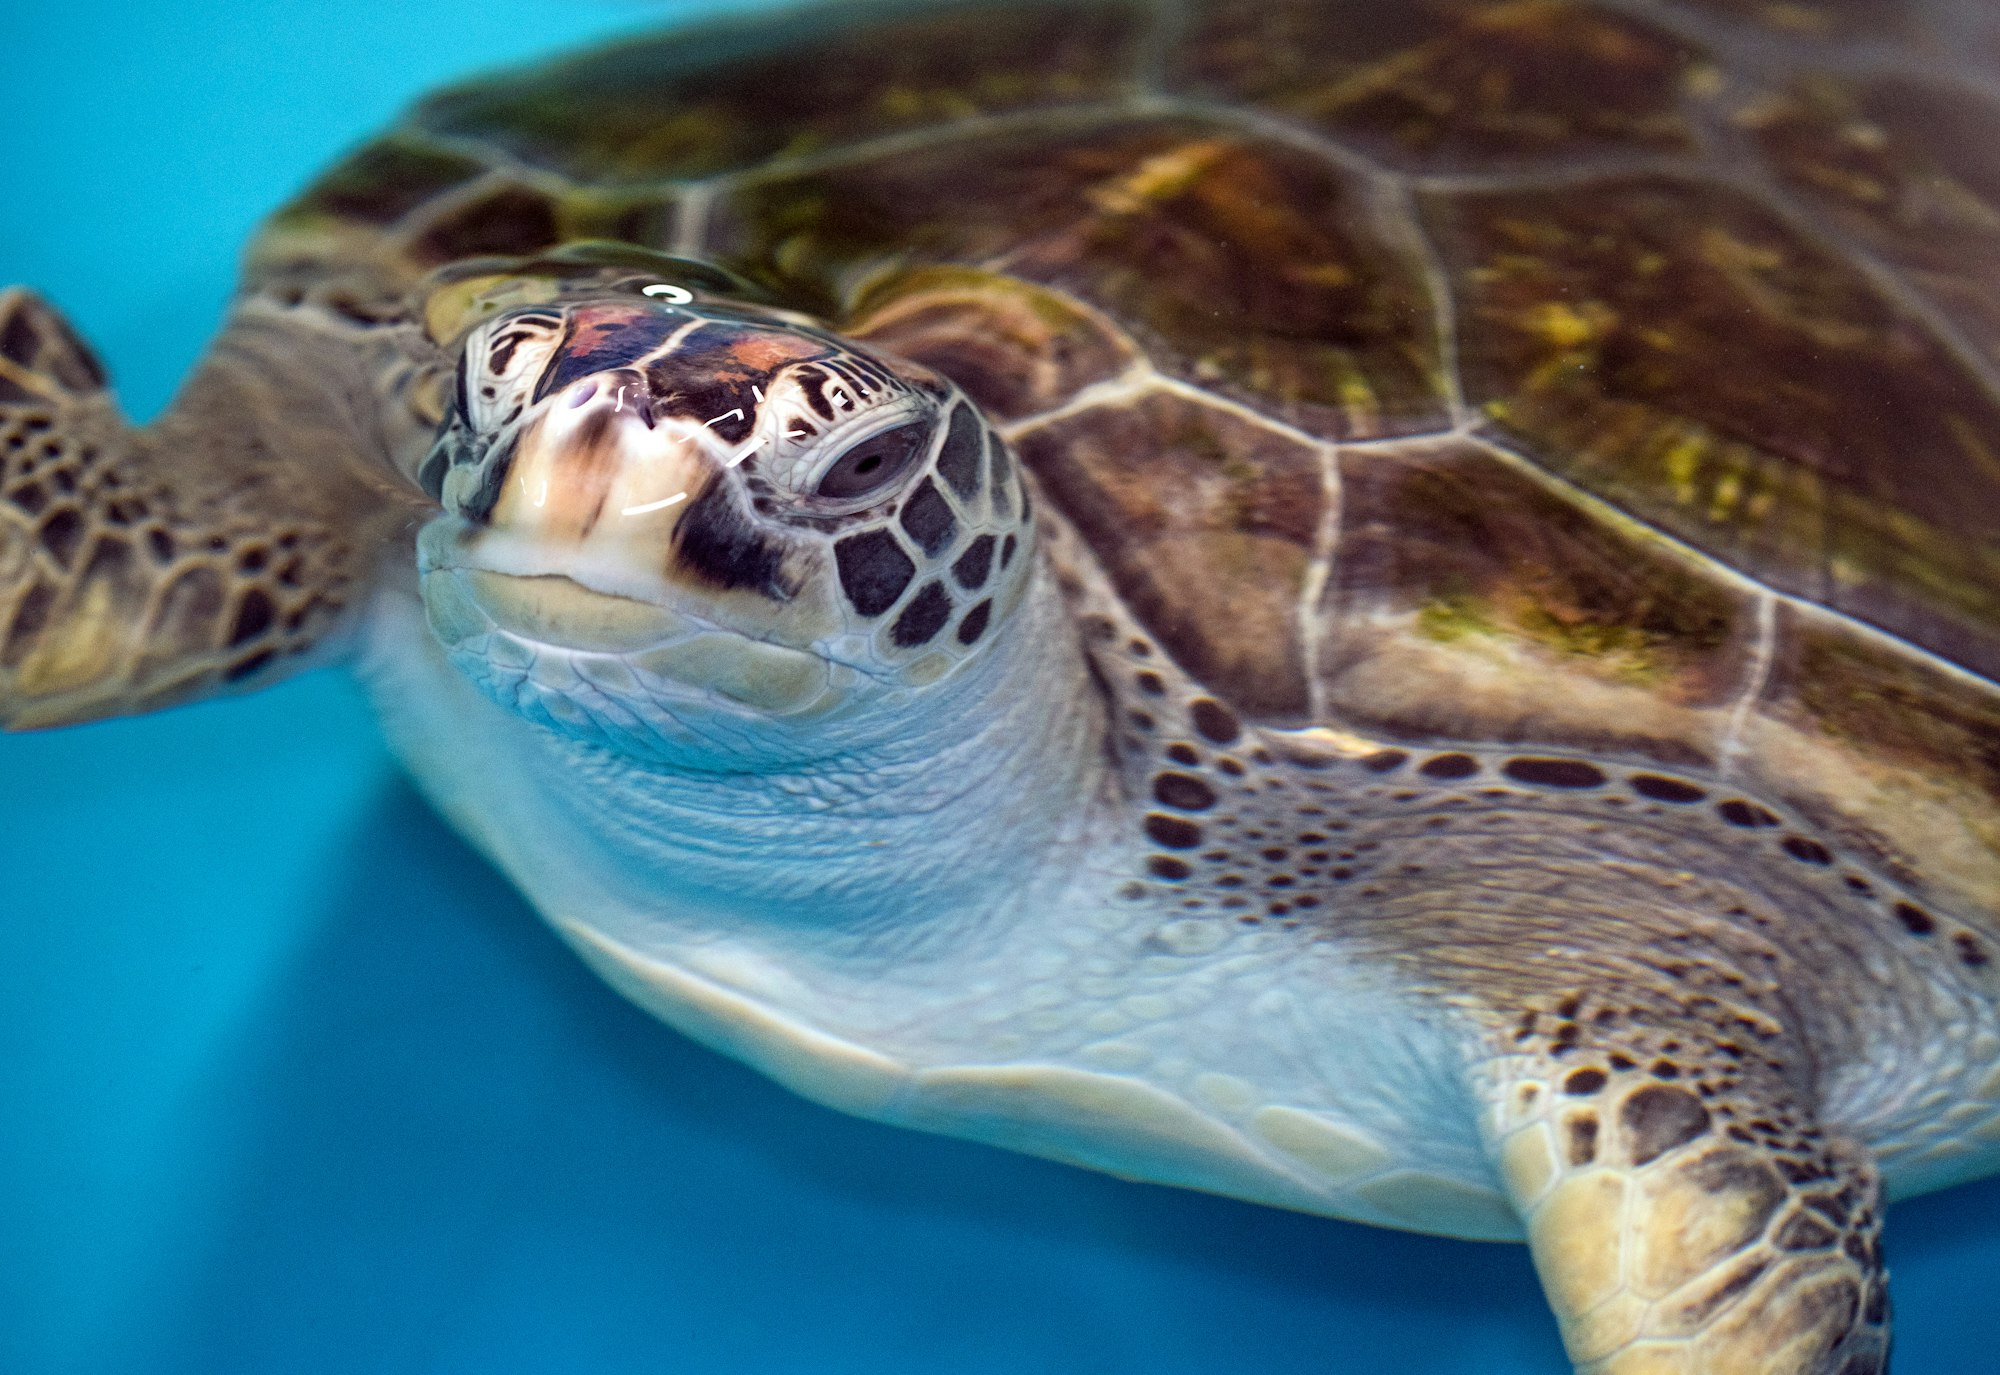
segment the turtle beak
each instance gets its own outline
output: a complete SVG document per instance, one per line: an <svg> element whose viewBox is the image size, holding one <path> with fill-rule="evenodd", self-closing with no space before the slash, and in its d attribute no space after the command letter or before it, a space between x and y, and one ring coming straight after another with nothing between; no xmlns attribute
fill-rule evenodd
<svg viewBox="0 0 2000 1375"><path fill-rule="evenodd" d="M547 399L518 434L509 451L494 458L506 471L490 475L492 500L476 517L487 527L547 547L642 543L658 549L671 540L677 520L721 476L720 467L681 427L656 425L643 379L629 372L616 371L583 378Z"/></svg>

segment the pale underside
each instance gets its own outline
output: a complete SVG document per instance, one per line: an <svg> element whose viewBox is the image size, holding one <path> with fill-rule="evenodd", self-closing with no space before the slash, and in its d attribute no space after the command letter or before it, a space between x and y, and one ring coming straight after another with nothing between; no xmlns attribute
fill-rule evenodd
<svg viewBox="0 0 2000 1375"><path fill-rule="evenodd" d="M939 914L921 933L862 937L816 928L809 913L745 911L652 892L549 794L550 736L486 700L438 652L412 594L392 587L379 596L363 664L393 743L432 798L612 985L671 1024L824 1104L894 1124L961 1136L1123 1175L1368 1223L1481 1239L1520 1239L1523 1230L1482 1141L1468 1077L1490 1052L1479 1021L1416 994L1404 974L1289 922L1246 923L1177 909L1171 891L1137 892L1129 815L1111 815L1079 844L1074 860L976 908ZM1883 1162L1891 1187L1909 1193L1980 1175L2000 1160L2000 1032L1988 1004L1941 995L1935 1014L1949 1029L1929 1050L1897 1043L1892 1028L1828 1086L1828 1118L1860 1131ZM1878 1102L1886 1066L1907 1069L1902 1092Z"/></svg>
<svg viewBox="0 0 2000 1375"><path fill-rule="evenodd" d="M1289 932L1185 921L1112 900L1130 851L1107 836L1101 864L1078 866L1071 885L1045 879L1026 894L926 937L952 953L894 960L858 958L782 919L760 922L632 897L617 874L602 871L600 846L552 809L535 779L536 732L478 694L434 648L420 608L407 592L387 591L372 618L364 666L392 741L434 801L526 894L581 955L619 990L687 1034L752 1064L807 1097L869 1118L971 1138L1121 1174L1376 1224L1493 1239L1519 1239L1520 1225L1499 1190L1452 1072L1465 1051L1453 1030L1413 1025L1389 981L1308 949Z"/></svg>

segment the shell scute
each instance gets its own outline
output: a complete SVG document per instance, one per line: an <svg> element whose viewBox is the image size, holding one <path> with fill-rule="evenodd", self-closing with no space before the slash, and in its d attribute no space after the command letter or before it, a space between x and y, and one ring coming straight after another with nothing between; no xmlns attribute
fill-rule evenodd
<svg viewBox="0 0 2000 1375"><path fill-rule="evenodd" d="M392 135L360 148L320 177L276 217L277 224L331 218L387 226L451 188L474 179L488 169L482 161L411 138Z"/></svg>
<svg viewBox="0 0 2000 1375"><path fill-rule="evenodd" d="M1782 606L1768 680L1743 728L1741 764L1746 781L1801 808L1919 892L1929 890L1955 911L1990 914L2000 887L2000 697L1992 685L1812 607ZM2000 935L1999 918L1987 918L1988 934Z"/></svg>
<svg viewBox="0 0 2000 1375"><path fill-rule="evenodd" d="M1651 25L1572 0L1517 0L1480 6L1307 0L1221 0L1200 9L1175 76L1186 89L1223 100L1255 102L1389 163L1414 167L1481 165L1609 152L1686 152L1696 145L1682 96L1702 64L1699 49Z"/></svg>
<svg viewBox="0 0 2000 1375"><path fill-rule="evenodd" d="M952 378L989 415L1006 422L1055 409L1086 386L1111 380L1135 366L1140 351L1108 319L1070 296L1008 275L971 268L947 266L893 270L870 282L854 302L844 333L933 368Z"/></svg>
<svg viewBox="0 0 2000 1375"><path fill-rule="evenodd" d="M1000 422L1164 651L1248 722L1340 721L1395 735L1618 753L1715 771L1792 803L1950 909L1989 909L2000 888L2000 691L2000 582L2000 160L1991 147L2000 24L1979 6L1876 0L1190 0L1183 5L972 3L833 7L641 41L443 94L282 211L252 257L251 285L362 317L407 308L410 289L455 257L539 255L576 238L609 239L728 263L781 301L953 377ZM1693 785L1659 777L1644 796L1683 804ZM977 606L956 628L962 643L986 631ZM949 585L970 591L986 576L975 559ZM1782 604L1737 573L1802 599Z"/></svg>
<svg viewBox="0 0 2000 1375"><path fill-rule="evenodd" d="M504 184L454 205L422 227L409 248L417 263L433 266L474 257L528 255L555 246L564 238L561 207L555 198L528 187Z"/></svg>
<svg viewBox="0 0 2000 1375"><path fill-rule="evenodd" d="M714 245L723 255L838 308L857 279L894 261L985 266L1067 291L1119 321L1160 371L1252 404L1315 434L1353 438L1440 428L1450 423L1432 300L1418 263L1382 222L1370 193L1340 170L1299 150L1192 119L1127 119L1085 128L977 135L795 176L764 179L717 208Z"/></svg>
<svg viewBox="0 0 2000 1375"><path fill-rule="evenodd" d="M1715 580L1697 561L1617 514L1587 507L1522 466L1471 440L1418 441L1341 455L1341 521L1335 566L1321 601L1321 669L1334 713L1390 734L1416 738L1532 740L1569 748L1631 750L1677 765L1713 765L1732 705L1747 685L1757 618L1749 592Z"/></svg>
<svg viewBox="0 0 2000 1375"><path fill-rule="evenodd" d="M1588 187L1433 197L1425 209L1444 247L1462 307L1459 341L1469 399L1534 460L1623 509L1780 588L1853 613L1977 669L2000 672L2000 554L1989 533L2000 526L2000 405L1950 352L1851 263L1833 256L1754 203L1720 187L1663 179L1637 179Z"/></svg>
<svg viewBox="0 0 2000 1375"><path fill-rule="evenodd" d="M1016 447L1045 490L1092 546L1124 599L1175 660L1240 709L1274 720L1304 720L1310 706L1299 610L1327 505L1323 450L1222 409L1168 393L1152 392L1126 404L1096 406L1034 427L1015 438Z"/></svg>
<svg viewBox="0 0 2000 1375"><path fill-rule="evenodd" d="M884 6L873 9L871 24L835 6L628 42L524 74L441 93L419 110L419 124L435 133L479 140L527 163L580 180L609 183L704 177L776 158L796 158L879 136L983 114L1109 99L1130 91L1149 14L1140 4L1091 0L1078 4L983 4L948 7Z"/></svg>
<svg viewBox="0 0 2000 1375"><path fill-rule="evenodd" d="M1924 0L1677 0L1684 7L1722 18L1745 21L1778 36L1815 40L1844 39L1912 40L1926 36Z"/></svg>
<svg viewBox="0 0 2000 1375"><path fill-rule="evenodd" d="M1740 111L1735 120L1760 146L1774 175L1817 217L1823 216L1900 270L1909 286L1980 347L1990 362L2000 362L2000 150L1987 132L2000 126L2000 104L1963 92L1893 78L1871 83L1821 75L1797 81Z"/></svg>

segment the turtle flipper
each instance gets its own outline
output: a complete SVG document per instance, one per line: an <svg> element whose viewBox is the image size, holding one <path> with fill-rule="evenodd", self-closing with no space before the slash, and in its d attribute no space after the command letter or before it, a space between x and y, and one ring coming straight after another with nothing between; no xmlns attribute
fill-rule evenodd
<svg viewBox="0 0 2000 1375"><path fill-rule="evenodd" d="M128 425L105 387L103 370L59 314L29 291L0 291L0 727L43 727L149 710L276 677L336 632L377 554L391 498L362 475L362 428L344 415L335 358L292 357L281 335L239 318L167 416L143 430Z"/></svg>
<svg viewBox="0 0 2000 1375"><path fill-rule="evenodd" d="M1524 1219L1534 1260L1579 1375L1881 1375L1889 1357L1888 1300L1879 1244L1880 1196L1876 1171L1861 1151L1824 1135L1779 1072L1759 1073L1725 1054L1704 1065L1704 1037L1691 1035L1643 1040L1621 1037L1572 1007L1516 1034L1523 1039L1494 1068L1487 1105L1490 1139L1509 1194Z"/></svg>

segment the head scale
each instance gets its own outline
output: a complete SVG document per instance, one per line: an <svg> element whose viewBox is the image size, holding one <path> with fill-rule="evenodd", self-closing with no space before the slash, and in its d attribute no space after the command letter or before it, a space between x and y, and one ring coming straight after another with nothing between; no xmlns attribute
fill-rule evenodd
<svg viewBox="0 0 2000 1375"><path fill-rule="evenodd" d="M688 299L685 290L605 292L502 311L470 331L462 346L454 402L419 477L447 511L420 539L425 601L433 628L453 658L490 696L542 723L647 754L703 752L723 737L772 745L940 682L985 651L1022 588L1029 503L1005 444L955 386L920 366L874 353L786 313Z"/></svg>

